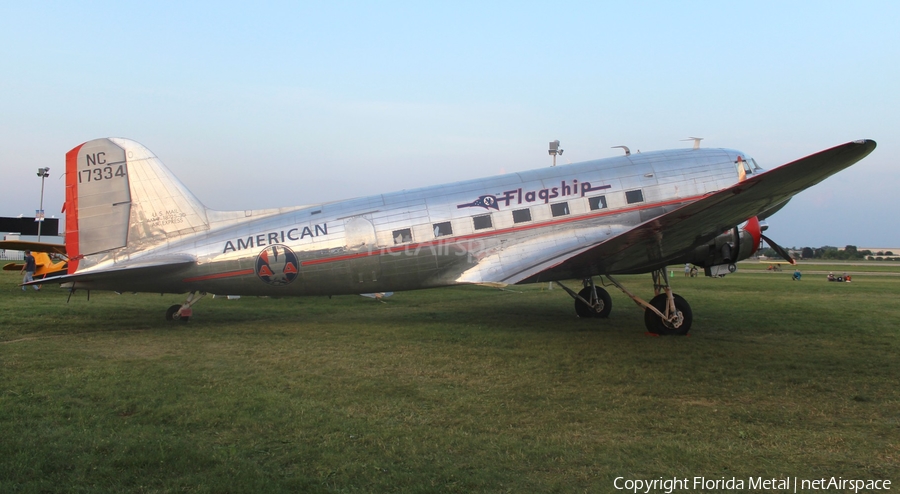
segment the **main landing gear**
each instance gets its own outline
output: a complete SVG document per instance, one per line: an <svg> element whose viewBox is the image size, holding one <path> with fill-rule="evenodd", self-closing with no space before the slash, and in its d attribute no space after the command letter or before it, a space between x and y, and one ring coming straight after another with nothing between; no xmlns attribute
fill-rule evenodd
<svg viewBox="0 0 900 494"><path fill-rule="evenodd" d="M583 280L583 289L577 293L557 281L556 284L562 288L571 296L576 300L574 304L576 313L580 318L607 318L612 308L612 302L609 293L603 288L595 285L592 278Z"/></svg>
<svg viewBox="0 0 900 494"><path fill-rule="evenodd" d="M644 317L645 326L650 333L661 335L686 335L690 329L692 322L692 312L690 306L684 298L672 292L668 284L665 268L652 272L655 296L648 302L633 294L611 276L604 275L610 282L633 300L639 307L643 307L645 312ZM611 309L611 299L608 293L604 288L596 286L592 278L583 280L584 287L580 292L576 293L558 282L555 282L575 299L575 309L578 316L583 318L598 317L608 317Z"/></svg>
<svg viewBox="0 0 900 494"><path fill-rule="evenodd" d="M187 322L192 315L192 306L206 295L206 292L200 292L199 295L195 292L190 292L185 302L181 305L173 305L168 308L166 312L166 320L171 321L176 321Z"/></svg>

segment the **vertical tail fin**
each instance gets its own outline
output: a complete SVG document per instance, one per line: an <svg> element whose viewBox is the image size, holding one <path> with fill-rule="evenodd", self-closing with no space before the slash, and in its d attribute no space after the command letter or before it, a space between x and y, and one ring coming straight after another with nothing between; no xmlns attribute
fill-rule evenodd
<svg viewBox="0 0 900 494"><path fill-rule="evenodd" d="M66 156L66 240L70 275L79 269L109 259L127 258L130 254L165 242L181 235L209 230L206 208L171 173L153 153L137 142L119 138L104 138L86 142L68 152Z"/></svg>

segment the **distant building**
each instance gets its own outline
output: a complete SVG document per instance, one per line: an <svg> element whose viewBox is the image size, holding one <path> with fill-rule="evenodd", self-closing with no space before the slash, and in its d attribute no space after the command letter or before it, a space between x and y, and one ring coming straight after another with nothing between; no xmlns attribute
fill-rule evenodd
<svg viewBox="0 0 900 494"><path fill-rule="evenodd" d="M878 252L891 252L895 255L900 255L900 247L887 248L883 247L858 247L858 251L862 251L867 250L871 251L874 254ZM841 248L838 250L842 250L845 248Z"/></svg>
<svg viewBox="0 0 900 494"><path fill-rule="evenodd" d="M872 253L866 256L866 259L871 260L900 260L900 247L857 247L857 252L869 251ZM846 246L844 247L838 247L837 250L841 251L846 250Z"/></svg>
<svg viewBox="0 0 900 494"><path fill-rule="evenodd" d="M0 217L0 239L5 240L38 241L38 222L36 222L34 217ZM45 218L41 227L40 241L45 243L60 244L65 244L65 238L59 235L59 219L55 218ZM23 253L19 251L0 249L0 259L9 260L19 260L23 259Z"/></svg>
<svg viewBox="0 0 900 494"><path fill-rule="evenodd" d="M0 232L15 233L22 235L38 235L38 223L34 217L0 217ZM44 235L51 236L57 236L59 233L59 218L45 218L41 226L41 231L42 241Z"/></svg>

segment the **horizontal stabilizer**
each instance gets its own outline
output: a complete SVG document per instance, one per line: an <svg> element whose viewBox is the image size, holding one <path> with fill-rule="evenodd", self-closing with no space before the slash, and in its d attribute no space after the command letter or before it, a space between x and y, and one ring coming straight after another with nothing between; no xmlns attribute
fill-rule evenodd
<svg viewBox="0 0 900 494"><path fill-rule="evenodd" d="M185 254L178 255L156 256L144 258L132 261L126 261L108 265L99 265L72 275L67 275L54 278L54 282L65 283L82 283L101 282L105 285L113 284L118 280L133 280L148 276L156 277L167 274L173 273L196 264L196 259L192 256Z"/></svg>

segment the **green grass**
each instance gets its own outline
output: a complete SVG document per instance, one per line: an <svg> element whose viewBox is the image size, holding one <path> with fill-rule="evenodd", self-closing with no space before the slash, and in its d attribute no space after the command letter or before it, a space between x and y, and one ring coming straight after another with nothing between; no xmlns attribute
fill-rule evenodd
<svg viewBox="0 0 900 494"><path fill-rule="evenodd" d="M738 273L722 279L686 279L676 270L673 285L693 306L695 318L690 338L645 336L642 312L617 290L611 290L614 308L609 320L575 319L571 300L562 290L536 284L507 291L470 287L399 293L383 304L361 297L203 299L189 323L167 323L163 311L184 297L140 294L76 293L67 305L65 292L54 287L22 293L13 274L0 275L0 492L607 492L615 478L791 476L900 479L900 346L898 335L900 277L858 275L852 283L828 283L817 277L791 283L788 272L764 276ZM648 275L621 277L628 287L649 298Z"/></svg>

